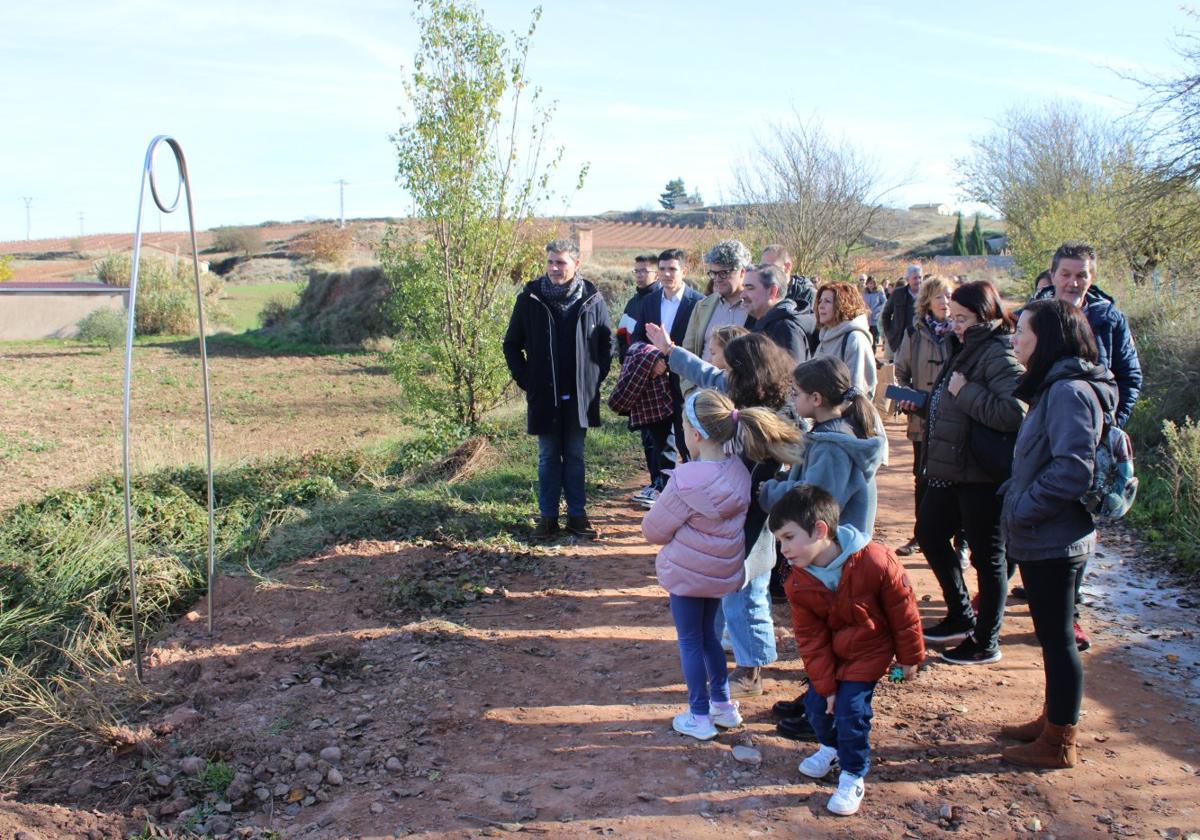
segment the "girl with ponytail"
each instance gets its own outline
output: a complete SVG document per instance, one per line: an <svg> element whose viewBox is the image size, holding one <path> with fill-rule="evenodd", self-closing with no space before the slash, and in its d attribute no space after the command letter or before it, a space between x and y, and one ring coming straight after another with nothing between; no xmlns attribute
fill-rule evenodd
<svg viewBox="0 0 1200 840"><path fill-rule="evenodd" d="M694 459L678 465L641 525L647 541L662 546L655 562L659 582L669 593L671 611L677 631L681 663L689 697L689 709L673 718L674 731L705 741L718 735L717 727L732 728L743 722L736 702L731 699L725 655L719 640L718 619L722 597L741 589L746 579L746 548L743 529L751 498L750 472L733 450L735 439L751 458L790 460L798 456L801 440L798 431L770 410L759 408L737 410L727 395L707 389L694 392L685 400L682 423L685 442Z"/></svg>
<svg viewBox="0 0 1200 840"><path fill-rule="evenodd" d="M795 389L794 407L798 416L810 418L815 425L805 436L805 449L802 458L788 462L793 464L786 478L768 481L763 484L758 497L760 505L767 512L791 488L799 484L811 484L823 488L835 498L841 509L840 525L850 525L870 538L873 531L877 507L876 474L885 457L886 441L878 414L868 397L852 385L850 371L841 359L831 356L819 356L798 366L794 371Z"/></svg>

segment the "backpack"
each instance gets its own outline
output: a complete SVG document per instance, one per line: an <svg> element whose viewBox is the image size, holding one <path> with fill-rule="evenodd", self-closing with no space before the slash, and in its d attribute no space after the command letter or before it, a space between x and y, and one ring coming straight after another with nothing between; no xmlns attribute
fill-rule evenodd
<svg viewBox="0 0 1200 840"><path fill-rule="evenodd" d="M1128 434L1114 423L1114 417L1106 416L1101 435L1095 454L1093 477L1091 487L1079 500L1094 517L1113 520L1123 517L1134 504L1138 488L1138 480L1134 473L1134 460L1132 443Z"/></svg>

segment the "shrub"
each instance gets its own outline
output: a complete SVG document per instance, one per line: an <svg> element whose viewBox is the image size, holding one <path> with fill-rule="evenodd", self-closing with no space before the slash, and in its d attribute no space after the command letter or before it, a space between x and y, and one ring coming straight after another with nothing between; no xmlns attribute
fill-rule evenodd
<svg viewBox="0 0 1200 840"><path fill-rule="evenodd" d="M252 227L217 227L212 230L211 248L216 251L235 253L241 253L248 256L259 251L263 248L264 241L261 231Z"/></svg>
<svg viewBox="0 0 1200 840"><path fill-rule="evenodd" d="M193 266L190 259L175 259L151 256L142 258L140 263L138 297L136 304L135 327L137 333L145 335L195 333L197 328ZM111 285L128 287L131 279L132 257L127 253L111 252L94 263L94 270L102 281ZM201 273L200 280L206 315L209 321L218 321L224 314L219 300L224 285L221 279L206 271Z"/></svg>
<svg viewBox="0 0 1200 840"><path fill-rule="evenodd" d="M110 350L122 343L126 333L127 317L124 310L105 307L91 312L79 322L76 340L92 344L104 344Z"/></svg>
<svg viewBox="0 0 1200 840"><path fill-rule="evenodd" d="M325 224L317 227L310 231L295 238L291 244L292 250L303 258L313 262L339 265L344 264L353 246L353 231L348 228L340 228L332 224Z"/></svg>
<svg viewBox="0 0 1200 840"><path fill-rule="evenodd" d="M267 329L276 327L286 322L292 309L292 299L277 296L267 300L260 311L258 317L260 326Z"/></svg>
<svg viewBox="0 0 1200 840"><path fill-rule="evenodd" d="M13 271L11 267L11 257L4 255L0 257L0 283L10 279L13 275Z"/></svg>

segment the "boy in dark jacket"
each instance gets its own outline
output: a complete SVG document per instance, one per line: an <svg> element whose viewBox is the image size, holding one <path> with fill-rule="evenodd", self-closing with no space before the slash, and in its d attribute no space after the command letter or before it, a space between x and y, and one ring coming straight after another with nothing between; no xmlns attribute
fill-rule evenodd
<svg viewBox="0 0 1200 840"><path fill-rule="evenodd" d="M807 716L822 746L799 764L799 771L812 778L822 778L840 764L838 788L826 806L834 814L849 815L858 811L865 789L863 779L869 767L869 738L874 686L888 671L894 658L902 667L904 678L913 679L924 656L924 644L917 604L908 576L890 550L851 526L837 526L841 512L832 495L815 485L798 485L783 496L770 511L769 526L793 572L785 582L796 639L810 682L804 700Z"/></svg>

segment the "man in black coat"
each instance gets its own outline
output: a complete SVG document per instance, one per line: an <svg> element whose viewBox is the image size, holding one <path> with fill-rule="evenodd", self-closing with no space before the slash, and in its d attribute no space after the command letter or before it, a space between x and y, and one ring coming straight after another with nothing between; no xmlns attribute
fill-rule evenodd
<svg viewBox="0 0 1200 840"><path fill-rule="evenodd" d="M657 277L658 254L641 254L635 257L634 279L635 283L635 290L623 309L623 317L617 327L617 349L619 356L623 361L626 350L633 340L632 328L623 331L623 326L631 319L636 322L645 296L662 289Z"/></svg>
<svg viewBox="0 0 1200 840"><path fill-rule="evenodd" d="M916 310L916 300L922 279L922 269L918 264L912 264L906 269L905 284L893 291L884 307L881 317L882 325L891 356L898 351L906 331L914 323Z"/></svg>
<svg viewBox="0 0 1200 840"><path fill-rule="evenodd" d="M607 306L594 285L578 274L580 255L575 242L558 239L547 244L546 274L526 284L517 297L502 347L512 378L527 396L527 432L538 436L539 450L538 475L539 520L532 537L545 540L557 533L560 496L567 498L567 530L582 537L598 536L586 516L584 446L587 428L600 426L600 384L609 372L613 351L613 331Z"/></svg>
<svg viewBox="0 0 1200 840"><path fill-rule="evenodd" d="M643 297L636 318L638 322L633 335L633 341L647 342L646 323L653 323L664 328L675 342L682 342L694 307L704 296L686 284L686 254L680 249L668 249L659 254L657 274L659 289ZM674 412L671 423L679 462L686 462L690 456L685 444L682 426L683 398L678 374L669 373ZM645 490L634 499L645 504L652 504L658 493ZM660 460L665 457L665 453L658 443L653 442Z"/></svg>
<svg viewBox="0 0 1200 840"><path fill-rule="evenodd" d="M786 292L789 279L785 271L776 265L762 264L746 273L743 283L742 295L750 312L745 326L751 331L765 334L788 353L798 363L808 360L810 356L809 334L816 328L815 317L812 313L800 314L794 301L783 296Z"/></svg>

